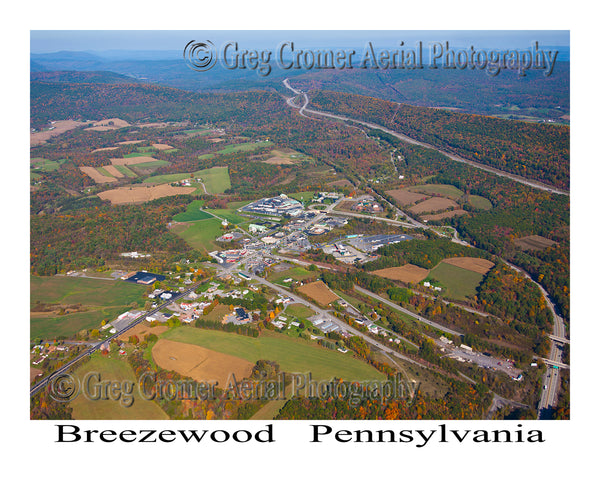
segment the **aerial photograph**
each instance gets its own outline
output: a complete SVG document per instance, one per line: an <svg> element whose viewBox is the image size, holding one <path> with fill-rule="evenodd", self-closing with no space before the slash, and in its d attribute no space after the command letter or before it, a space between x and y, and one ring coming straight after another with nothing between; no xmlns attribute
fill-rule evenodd
<svg viewBox="0 0 600 480"><path fill-rule="evenodd" d="M566 30L31 30L29 60L30 129L29 202L29 360L31 420L570 420L570 32Z"/></svg>

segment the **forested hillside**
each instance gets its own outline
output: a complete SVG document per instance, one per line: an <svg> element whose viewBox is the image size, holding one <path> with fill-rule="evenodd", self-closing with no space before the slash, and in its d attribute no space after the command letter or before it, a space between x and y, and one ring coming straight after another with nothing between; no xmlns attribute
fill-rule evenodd
<svg viewBox="0 0 600 480"><path fill-rule="evenodd" d="M473 161L565 189L569 189L569 126L547 125L512 121L478 115L470 115L438 109L417 107L387 101L371 97L323 91L317 91L312 97L310 105L314 108L376 123L420 141L451 152Z"/></svg>

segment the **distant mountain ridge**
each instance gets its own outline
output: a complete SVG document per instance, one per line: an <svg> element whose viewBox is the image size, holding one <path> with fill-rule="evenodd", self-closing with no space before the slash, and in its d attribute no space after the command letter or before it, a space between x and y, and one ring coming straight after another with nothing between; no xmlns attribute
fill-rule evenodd
<svg viewBox="0 0 600 480"><path fill-rule="evenodd" d="M176 88L190 92L219 93L264 90L277 91L286 96L290 93L283 86L282 81L288 77L294 86L305 91L319 89L371 96L395 102L427 107L457 109L463 112L499 116L504 118L534 121L568 123L570 119L570 63L558 61L551 76L545 76L543 72L529 70L526 76L519 76L515 71L504 71L495 78L480 70L408 69L293 69L285 70L277 66L275 59L271 61L272 70L268 76L260 76L254 69L227 69L218 62L212 70L201 72L195 71L188 67L183 57L175 52L128 51L90 52L61 51L52 53L30 55L32 81L68 83L146 83Z"/></svg>
<svg viewBox="0 0 600 480"><path fill-rule="evenodd" d="M140 83L140 80L124 75L108 71L31 71L30 78L31 81L46 82L71 83L108 83L112 84L129 83Z"/></svg>

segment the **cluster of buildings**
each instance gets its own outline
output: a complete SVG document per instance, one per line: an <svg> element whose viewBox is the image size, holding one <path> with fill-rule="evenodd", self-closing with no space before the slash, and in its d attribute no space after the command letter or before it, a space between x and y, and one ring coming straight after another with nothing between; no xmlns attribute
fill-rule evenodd
<svg viewBox="0 0 600 480"><path fill-rule="evenodd" d="M364 236L360 235L354 236L352 235L347 237L349 243L357 249L367 253L375 252L376 251L383 246L398 243L404 241L413 240L412 236L404 234L397 234L393 235L378 235Z"/></svg>
<svg viewBox="0 0 600 480"><path fill-rule="evenodd" d="M217 260L217 262L221 264L226 263L235 263L242 259L249 252L245 249L231 249L233 250L217 251L209 252L209 255Z"/></svg>
<svg viewBox="0 0 600 480"><path fill-rule="evenodd" d="M351 208L353 211L369 213L379 213L383 212L383 208L380 204L375 201L374 197L369 195L365 195L357 199L356 203Z"/></svg>
<svg viewBox="0 0 600 480"><path fill-rule="evenodd" d="M313 200L315 202L321 203L329 201L335 202L336 201L344 195L333 192L317 192L319 193L315 193Z"/></svg>
<svg viewBox="0 0 600 480"><path fill-rule="evenodd" d="M112 328L110 331L111 333L115 333L122 330L129 325L134 321L145 313L144 311L132 310L133 311L128 311L121 314L114 320L108 324L103 327L105 328L109 328L112 326L115 330L115 332L112 332Z"/></svg>
<svg viewBox="0 0 600 480"><path fill-rule="evenodd" d="M311 226L306 232L308 234L313 236L320 235L324 233L328 232L333 229L341 227L347 224L348 220L343 217L326 217L318 223Z"/></svg>
<svg viewBox="0 0 600 480"><path fill-rule="evenodd" d="M217 238L216 237L216 241L223 242L229 242L241 239L244 235L242 233L235 231L231 231L233 232L228 232Z"/></svg>
<svg viewBox="0 0 600 480"><path fill-rule="evenodd" d="M172 186L188 186L186 187L192 186L193 181L197 183L201 182L201 179L191 179L187 178L182 180L171 183Z"/></svg>
<svg viewBox="0 0 600 480"><path fill-rule="evenodd" d="M276 197L264 198L252 203L242 208L242 211L263 214L289 216L294 217L301 214L303 210L302 204L298 201L291 198L284 194L282 194Z"/></svg>
<svg viewBox="0 0 600 480"><path fill-rule="evenodd" d="M131 251L133 252L125 252L120 254L121 257L134 258L134 259L151 257L151 255L149 254L143 254L136 251Z"/></svg>

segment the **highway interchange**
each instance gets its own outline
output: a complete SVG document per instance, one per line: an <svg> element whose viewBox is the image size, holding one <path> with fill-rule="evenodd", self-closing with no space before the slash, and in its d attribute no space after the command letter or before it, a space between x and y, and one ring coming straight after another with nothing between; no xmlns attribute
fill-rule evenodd
<svg viewBox="0 0 600 480"><path fill-rule="evenodd" d="M543 190L560 195L569 195L570 192L538 182L470 161L458 156L441 150L431 145L421 142L379 125L352 118L306 108L310 102L306 93L291 86L288 78L283 81L284 86L294 93L294 97L286 98L286 103L291 107L299 110L299 114L307 118L313 118L304 113L326 117L347 122L352 122L372 128L381 130L406 142L435 150L451 159L461 163L466 163L472 166L518 182L536 189ZM543 418L549 408L557 404L560 385L560 368L569 367L562 363L562 352L560 345L568 342L565 336L565 328L563 319L557 312L557 307L552 301L547 291L526 272L522 269L503 260L512 268L518 271L535 283L543 295L554 317L553 332L549 337L551 345L549 359L544 359L548 365L548 369L543 379L542 392L538 407L538 418ZM407 215L378 194L379 199L390 205L395 209L397 214L407 219L412 225L427 229L428 227L412 219ZM467 246L473 246L459 239L455 230L452 241ZM294 101L297 96L303 96L303 103L300 107ZM371 217L382 221L386 221L393 224L391 220L378 217Z"/></svg>

